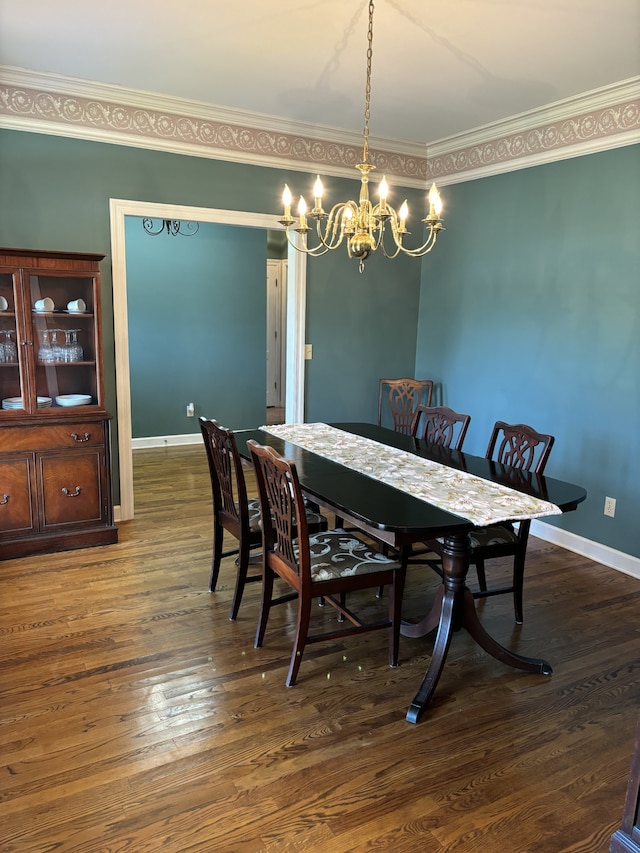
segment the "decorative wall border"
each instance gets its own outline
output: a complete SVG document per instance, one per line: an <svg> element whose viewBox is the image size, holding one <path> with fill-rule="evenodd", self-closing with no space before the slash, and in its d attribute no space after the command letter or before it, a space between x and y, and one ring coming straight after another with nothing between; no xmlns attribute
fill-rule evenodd
<svg viewBox="0 0 640 853"><path fill-rule="evenodd" d="M178 99L56 75L41 74L0 66L0 127L72 137L252 164L354 177L354 166L362 160L361 136L341 131L279 120L265 115L215 108L203 103ZM406 186L422 188L426 182L435 179L442 184L464 181L547 162L640 142L640 76L465 133L429 144L429 159L425 155L425 146L371 138L371 158L377 170Z"/></svg>

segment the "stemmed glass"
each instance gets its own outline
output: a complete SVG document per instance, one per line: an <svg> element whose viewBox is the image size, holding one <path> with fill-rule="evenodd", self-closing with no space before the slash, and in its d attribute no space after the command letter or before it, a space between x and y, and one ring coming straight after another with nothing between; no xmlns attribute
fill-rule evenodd
<svg viewBox="0 0 640 853"><path fill-rule="evenodd" d="M57 334L62 330L58 329L50 329L51 337L51 346L52 356L50 360L53 362L60 362L65 360L64 347L58 341Z"/></svg>
<svg viewBox="0 0 640 853"><path fill-rule="evenodd" d="M42 329L40 333L42 339L40 347L39 346L38 357L39 361L45 363L50 363L54 360L54 356L50 338L50 329Z"/></svg>
<svg viewBox="0 0 640 853"><path fill-rule="evenodd" d="M64 330L59 330L64 332L65 338L64 343L62 346L62 360L66 362L71 362L74 360L72 356L71 341L71 330L66 329Z"/></svg>
<svg viewBox="0 0 640 853"><path fill-rule="evenodd" d="M7 329L5 332L4 355L3 360L8 363L13 363L17 362L17 346L16 341L11 338L15 334L15 330L11 329Z"/></svg>
<svg viewBox="0 0 640 853"><path fill-rule="evenodd" d="M78 329L71 329L69 331L71 335L71 341L69 347L69 360L74 362L83 360L83 348L79 343L77 337L80 330Z"/></svg>

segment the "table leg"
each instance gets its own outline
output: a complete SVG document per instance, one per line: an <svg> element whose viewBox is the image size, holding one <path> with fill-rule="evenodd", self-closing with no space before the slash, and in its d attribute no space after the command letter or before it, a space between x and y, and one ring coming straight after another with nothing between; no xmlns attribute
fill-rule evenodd
<svg viewBox="0 0 640 853"><path fill-rule="evenodd" d="M523 657L508 650L491 637L479 621L472 593L464 584L469 567L469 549L467 534L458 534L445 538L443 553L443 583L430 614L417 625L403 624L402 633L406 636L420 636L419 629L432 630L437 625L438 629L429 666L419 690L412 702L406 716L407 721L417 723L433 695L444 666L453 632L465 628L482 649L493 657L512 667L526 671L547 674L553 672L551 667L545 660Z"/></svg>
<svg viewBox="0 0 640 853"><path fill-rule="evenodd" d="M441 598L440 622L429 667L418 692L410 705L406 717L407 721L417 723L425 709L436 687L445 662L453 631L453 620L455 604L455 597L448 589Z"/></svg>
<svg viewBox="0 0 640 853"><path fill-rule="evenodd" d="M417 638L425 636L438 627L440 623L443 598L445 588L443 583L439 588L430 611L423 619L416 623L401 621L400 635L411 638Z"/></svg>

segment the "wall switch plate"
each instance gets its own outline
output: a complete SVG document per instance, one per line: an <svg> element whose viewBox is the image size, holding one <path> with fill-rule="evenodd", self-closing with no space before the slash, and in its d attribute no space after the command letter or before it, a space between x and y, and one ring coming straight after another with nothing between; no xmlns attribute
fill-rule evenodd
<svg viewBox="0 0 640 853"><path fill-rule="evenodd" d="M188 403L186 407L186 416L189 417L194 417L194 403Z"/></svg>
<svg viewBox="0 0 640 853"><path fill-rule="evenodd" d="M311 360L313 356L312 351L312 344L305 344L304 347L304 359L307 360Z"/></svg>
<svg viewBox="0 0 640 853"><path fill-rule="evenodd" d="M605 497L604 508L604 516L615 517L616 503L616 499L611 497Z"/></svg>

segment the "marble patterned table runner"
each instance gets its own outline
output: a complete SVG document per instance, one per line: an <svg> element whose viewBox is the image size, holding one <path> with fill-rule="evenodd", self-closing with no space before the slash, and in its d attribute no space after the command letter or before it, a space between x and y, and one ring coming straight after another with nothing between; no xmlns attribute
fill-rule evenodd
<svg viewBox="0 0 640 853"><path fill-rule="evenodd" d="M321 423L262 426L262 430L412 495L442 509L465 518L477 526L486 526L508 520L516 521L558 514L562 512L556 505L462 471L442 465L407 452Z"/></svg>

